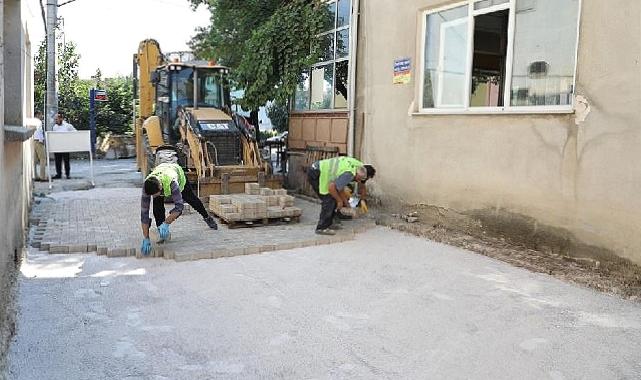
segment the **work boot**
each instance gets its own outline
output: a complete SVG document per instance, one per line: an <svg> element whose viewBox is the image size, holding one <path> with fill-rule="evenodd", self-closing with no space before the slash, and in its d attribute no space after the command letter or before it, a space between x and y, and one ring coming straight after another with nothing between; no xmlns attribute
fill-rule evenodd
<svg viewBox="0 0 641 380"><path fill-rule="evenodd" d="M326 235L331 236L336 235L336 232L333 230L328 228L326 229L316 229L315 233L319 235Z"/></svg>
<svg viewBox="0 0 641 380"><path fill-rule="evenodd" d="M204 218L204 220L211 229L217 230L218 228L218 226L214 218L211 215L206 218Z"/></svg>

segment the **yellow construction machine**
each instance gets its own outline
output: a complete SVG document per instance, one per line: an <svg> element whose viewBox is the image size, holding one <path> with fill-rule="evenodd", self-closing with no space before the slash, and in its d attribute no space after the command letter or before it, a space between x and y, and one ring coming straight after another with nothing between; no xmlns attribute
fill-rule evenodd
<svg viewBox="0 0 641 380"><path fill-rule="evenodd" d="M156 165L162 162L178 162L184 169L189 181L195 185L201 197L216 194L241 193L245 191L245 182L260 182L262 187L281 188L283 177L272 174L268 159L262 158L251 124L242 116L232 113L228 80L229 68L210 62L193 60L190 53L183 52L164 55L157 41L150 39L140 42L138 53L134 55L134 112L137 158L138 169L145 175Z"/></svg>

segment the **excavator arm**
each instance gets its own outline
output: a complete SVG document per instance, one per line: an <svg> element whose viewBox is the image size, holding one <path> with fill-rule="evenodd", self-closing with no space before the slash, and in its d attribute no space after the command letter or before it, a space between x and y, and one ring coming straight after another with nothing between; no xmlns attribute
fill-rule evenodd
<svg viewBox="0 0 641 380"><path fill-rule="evenodd" d="M149 153L147 150L153 150L163 144L162 135L162 130L159 119L153 119L154 105L156 95L156 91L152 81L152 76L156 69L164 63L164 59L158 42L152 39L143 40L139 45L138 52L134 55L133 64L133 75L135 80L139 102L137 111L134 103L135 126L135 130L137 161L138 169L145 174L149 171L147 157Z"/></svg>

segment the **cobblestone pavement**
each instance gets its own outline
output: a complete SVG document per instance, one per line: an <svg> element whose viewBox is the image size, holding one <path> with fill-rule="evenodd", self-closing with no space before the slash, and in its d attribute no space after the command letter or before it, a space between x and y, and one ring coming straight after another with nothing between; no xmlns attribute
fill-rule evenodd
<svg viewBox="0 0 641 380"><path fill-rule="evenodd" d="M128 256L141 256L139 250L142 237L140 229L140 188L134 187L138 173L132 172L133 162L121 161L111 162L98 162L96 169L99 188L80 191L59 191L66 189L62 185L47 196L38 199L32 210L31 218L32 226L29 237L30 245L53 254L93 252L111 257ZM192 212L182 216L171 228L172 240L164 244L155 244L152 256L182 261L233 256L340 242L353 239L354 234L373 226L373 221L368 218L344 222L344 228L337 236L329 237L319 236L313 233L319 211L318 204L298 199L296 205L304 210L299 223L288 223L248 228L229 229L224 225L217 231L209 229L198 213ZM83 185L72 180L55 181L69 187ZM131 187L115 188L111 186L124 183ZM152 227L152 241L155 234ZM171 205L167 205L167 210L171 209Z"/></svg>

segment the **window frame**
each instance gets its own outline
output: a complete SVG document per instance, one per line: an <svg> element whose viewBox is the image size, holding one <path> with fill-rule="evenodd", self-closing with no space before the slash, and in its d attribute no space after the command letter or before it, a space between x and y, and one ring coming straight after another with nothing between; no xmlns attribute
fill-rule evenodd
<svg viewBox="0 0 641 380"><path fill-rule="evenodd" d="M568 114L574 112L574 97L576 90L578 59L582 5L583 0L578 0L578 10L576 30L576 40L574 53L573 88L571 104L567 105L521 106L512 106L511 102L514 53L514 45L516 21L516 0L510 0L506 3L495 5L477 10L474 7L476 3L483 0L464 0L440 7L422 10L421 32L420 61L419 105L417 115L430 114L468 114L472 115L487 114ZM425 59L427 20L428 15L457 8L463 6L468 6L467 18L468 36L466 60L467 67L465 85L464 107L424 108L425 76ZM481 15L495 12L509 9L508 34L508 41L506 59L506 73L504 95L504 105L499 107L470 107L472 82L472 71L474 48L474 39L475 17Z"/></svg>
<svg viewBox="0 0 641 380"><path fill-rule="evenodd" d="M338 0L326 0L325 4L336 4L336 9L333 28L318 34L316 38L322 38L323 36L332 34L334 35L333 52L333 59L324 61L320 61L312 65L308 68L309 74L309 93L307 101L308 106L307 109L292 109L291 113L324 113L347 112L349 109L349 100L347 99L348 106L343 108L335 108L336 84L336 65L341 62L348 61L348 68L351 60L352 44L351 34L353 11L353 0L349 0L349 13L350 19L348 23L342 26L337 28L338 18L339 14L338 9ZM331 65L333 69L333 75L332 90L330 108L324 108L316 109L312 108L311 98L312 90L312 84L311 80L313 70L319 67ZM337 58L337 38L339 31L348 30L348 41L349 45L348 49L348 53L345 57ZM352 78L348 74L348 81ZM294 93L294 100L296 95Z"/></svg>

